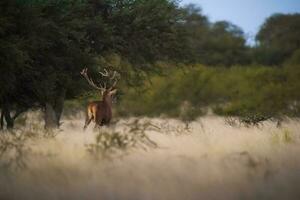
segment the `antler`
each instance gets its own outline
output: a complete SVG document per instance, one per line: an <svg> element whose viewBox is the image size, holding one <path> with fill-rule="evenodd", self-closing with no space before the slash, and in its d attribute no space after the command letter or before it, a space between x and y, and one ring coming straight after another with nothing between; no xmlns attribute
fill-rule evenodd
<svg viewBox="0 0 300 200"><path fill-rule="evenodd" d="M118 72L114 71L112 77L111 75L110 80L114 80L114 82L110 88L111 89L113 89L116 85L119 79L117 78L121 76L120 75Z"/></svg>
<svg viewBox="0 0 300 200"><path fill-rule="evenodd" d="M114 88L116 85L118 81L117 75L118 77L119 73L117 71L113 71L112 74L106 69L104 69L104 72L99 72L103 77L107 77L109 78L109 82L114 81L114 83L109 88L110 90ZM105 86L107 86L105 82L103 87L101 83L100 86L96 85L90 77L88 77L87 73L88 69L86 68L84 68L81 72L81 74L87 81L91 86L98 90L104 91L108 88Z"/></svg>
<svg viewBox="0 0 300 200"><path fill-rule="evenodd" d="M104 87L100 84L100 86L98 86L94 83L92 79L88 77L87 73L88 69L86 68L84 68L81 72L80 74L84 77L91 86L98 90L104 91L106 89L105 85L106 86L105 84Z"/></svg>
<svg viewBox="0 0 300 200"><path fill-rule="evenodd" d="M105 68L104 70L104 74L103 72L99 72L102 76L107 77L109 76L108 72Z"/></svg>
<svg viewBox="0 0 300 200"><path fill-rule="evenodd" d="M114 88L116 85L118 81L118 77L116 77L120 74L116 71L111 71L109 72L105 67L104 72L99 72L102 76L107 77L109 78L109 82L115 81L113 83L109 88L110 90Z"/></svg>

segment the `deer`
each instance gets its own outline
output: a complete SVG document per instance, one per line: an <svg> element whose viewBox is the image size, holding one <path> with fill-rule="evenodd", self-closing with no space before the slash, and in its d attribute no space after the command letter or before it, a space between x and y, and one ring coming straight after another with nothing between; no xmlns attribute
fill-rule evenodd
<svg viewBox="0 0 300 200"><path fill-rule="evenodd" d="M109 80L109 82L113 81L113 85L109 86L105 83L102 85L101 83L97 85L94 82L87 74L88 70L89 69L85 68L81 71L81 75L85 78L89 85L93 87L95 89L101 92L102 97L102 101L95 101L89 102L87 106L85 124L83 129L85 130L91 122L93 120L96 125L96 126L100 126L109 125L110 122L112 118L112 110L113 96L116 94L117 90L115 87L118 81L117 75L118 76L119 74L115 71L114 70L111 74L105 69L104 68L104 72L99 72L100 75Z"/></svg>

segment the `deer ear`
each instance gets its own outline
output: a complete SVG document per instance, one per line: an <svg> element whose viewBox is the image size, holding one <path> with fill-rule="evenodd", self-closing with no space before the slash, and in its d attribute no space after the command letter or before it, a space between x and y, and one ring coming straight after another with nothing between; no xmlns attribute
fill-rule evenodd
<svg viewBox="0 0 300 200"><path fill-rule="evenodd" d="M117 90L118 89L114 89L110 91L109 94L112 95L116 94Z"/></svg>

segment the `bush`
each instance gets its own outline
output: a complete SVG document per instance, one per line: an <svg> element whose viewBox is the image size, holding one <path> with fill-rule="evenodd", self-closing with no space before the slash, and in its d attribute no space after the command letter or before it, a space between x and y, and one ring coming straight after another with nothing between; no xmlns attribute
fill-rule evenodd
<svg viewBox="0 0 300 200"><path fill-rule="evenodd" d="M118 108L119 112L123 114L158 116L162 114L172 117L181 117L186 118L188 115L192 120L197 116L204 114L205 108L212 107L216 114L228 116L237 116L249 119L263 119L278 118L284 115L293 116L299 113L299 97L300 85L298 68L294 67L275 68L260 66L236 66L228 69L224 68L210 68L201 65L187 66L174 69L164 69L164 76L154 75L145 84L137 89L133 89L129 88L123 98L121 103ZM182 109L183 104L189 105Z"/></svg>

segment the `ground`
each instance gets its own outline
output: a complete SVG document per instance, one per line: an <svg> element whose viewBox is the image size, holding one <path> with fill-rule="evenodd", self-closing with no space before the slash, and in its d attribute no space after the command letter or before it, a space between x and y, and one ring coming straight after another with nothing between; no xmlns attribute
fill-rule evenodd
<svg viewBox="0 0 300 200"><path fill-rule="evenodd" d="M257 199L300 199L300 123L295 120L289 120L283 123L279 129L274 122L267 122L257 127L229 126L224 118L215 116L205 116L191 123L187 130L184 123L171 119L121 119L115 124L100 131L91 126L84 132L82 128L85 120L81 117L65 119L60 131L52 133L43 133L35 134L39 129L38 125L26 125L28 129L24 130L28 136L22 137L18 132L13 138L5 133L1 133L2 156L0 158L0 199L98 199L125 199L136 200L145 199L149 200L158 199ZM10 142L13 144L3 152L3 147Z"/></svg>

